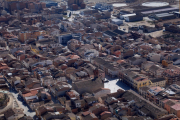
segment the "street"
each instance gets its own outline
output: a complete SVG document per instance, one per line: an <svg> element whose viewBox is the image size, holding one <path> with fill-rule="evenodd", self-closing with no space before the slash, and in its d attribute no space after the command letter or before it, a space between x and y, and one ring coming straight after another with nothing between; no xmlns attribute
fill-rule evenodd
<svg viewBox="0 0 180 120"><path fill-rule="evenodd" d="M36 112L31 112L25 103L24 105L22 101L22 100L18 98L18 93L15 92L11 90L11 94L14 96L14 100L15 98L18 103L19 107L20 108L24 109L24 113L28 116L34 117L35 113Z"/></svg>

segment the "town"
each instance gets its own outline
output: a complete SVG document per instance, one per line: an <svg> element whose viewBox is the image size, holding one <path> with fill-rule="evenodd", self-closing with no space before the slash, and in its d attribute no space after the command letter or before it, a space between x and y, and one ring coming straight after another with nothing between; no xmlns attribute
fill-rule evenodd
<svg viewBox="0 0 180 120"><path fill-rule="evenodd" d="M179 0L0 0L0 120L180 120L180 4Z"/></svg>

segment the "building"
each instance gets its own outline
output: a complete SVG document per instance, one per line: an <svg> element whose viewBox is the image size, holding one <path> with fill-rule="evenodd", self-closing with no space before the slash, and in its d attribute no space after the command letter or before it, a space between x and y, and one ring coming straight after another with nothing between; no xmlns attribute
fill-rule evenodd
<svg viewBox="0 0 180 120"><path fill-rule="evenodd" d="M180 104L176 104L172 106L171 107L171 113L177 115L175 116L180 117Z"/></svg>
<svg viewBox="0 0 180 120"><path fill-rule="evenodd" d="M171 85L172 84L177 83L175 82L179 81L180 75L180 70L177 68L173 69L168 69L164 70L163 74L161 75L167 79L167 84Z"/></svg>
<svg viewBox="0 0 180 120"><path fill-rule="evenodd" d="M55 97L64 96L65 95L67 91L71 90L72 86L69 84L64 84L60 85L56 84L52 86L51 85L49 89L53 96Z"/></svg>
<svg viewBox="0 0 180 120"><path fill-rule="evenodd" d="M168 25L170 26L166 26L165 29L167 31L174 33L179 33L180 31L180 30L179 26L175 25Z"/></svg>
<svg viewBox="0 0 180 120"><path fill-rule="evenodd" d="M142 16L147 16L151 14L155 14L167 12L178 11L179 11L179 8L171 7L165 7L167 8L163 8L152 10L153 9L149 10L144 11L146 10L140 12L144 15Z"/></svg>
<svg viewBox="0 0 180 120"><path fill-rule="evenodd" d="M134 13L132 14L124 14L120 15L120 19L124 20L125 18L131 16L135 16L137 14Z"/></svg>
<svg viewBox="0 0 180 120"><path fill-rule="evenodd" d="M145 99L137 93L131 90L129 90L125 92L122 96L125 100L132 101L132 100L134 101L134 105L137 112L144 116L149 116L154 119L157 119L162 117L163 116L168 114L168 112L162 108L161 108L156 105L155 105L149 101Z"/></svg>
<svg viewBox="0 0 180 120"><path fill-rule="evenodd" d="M102 58L98 57L94 58L92 58L91 61L91 63L95 65L102 70L104 70L106 75L109 75L111 77L117 77L118 75L118 73L119 69L115 66L117 65L114 65L108 61Z"/></svg>
<svg viewBox="0 0 180 120"><path fill-rule="evenodd" d="M93 93L96 98L106 96L106 95L111 93L111 90L107 88L101 88L95 91L93 92L95 93Z"/></svg>
<svg viewBox="0 0 180 120"><path fill-rule="evenodd" d="M68 41L72 39L72 34L70 33L66 33L68 34L61 34L58 36L58 40L60 44L67 44Z"/></svg>
<svg viewBox="0 0 180 120"><path fill-rule="evenodd" d="M168 93L165 92L164 89L158 86L156 87L152 87L148 86L146 87L141 87L138 92L139 92L139 94L147 100L148 100L154 104L160 107L164 107L165 106L164 104L164 100L167 100L168 96Z"/></svg>
<svg viewBox="0 0 180 120"><path fill-rule="evenodd" d="M106 3L102 2L103 3L95 3L97 4L93 7L96 9L101 10L112 10L113 9L113 5L111 4Z"/></svg>
<svg viewBox="0 0 180 120"><path fill-rule="evenodd" d="M78 7L82 8L83 9L84 9L86 5L84 4L84 0L68 0L67 3L68 3L68 7L74 10L78 10ZM76 6L76 7L75 8L75 6Z"/></svg>
<svg viewBox="0 0 180 120"><path fill-rule="evenodd" d="M45 32L41 31L37 31L39 30L35 31L23 31L19 32L19 38L20 42L24 43L27 39L32 38L38 39L36 38Z"/></svg>
<svg viewBox="0 0 180 120"><path fill-rule="evenodd" d="M135 89L138 90L139 90L139 88L146 86L148 86L152 84L150 80L149 80L147 76L144 76L135 72L128 70L123 70L125 71L120 71L119 73L119 77L123 82L129 84L127 85L131 85L129 86Z"/></svg>
<svg viewBox="0 0 180 120"><path fill-rule="evenodd" d="M77 82L73 82L72 84L72 88L78 92L78 93L82 94L83 93L87 93L85 92L89 93L93 93L95 91L99 90L100 88L104 88L104 84L100 78L95 78L97 79L88 80L84 80Z"/></svg>
<svg viewBox="0 0 180 120"><path fill-rule="evenodd" d="M127 22L131 22L142 21L143 20L143 16L139 15L130 15L132 16L128 16L124 17L125 21Z"/></svg>
<svg viewBox="0 0 180 120"><path fill-rule="evenodd" d="M117 19L113 19L112 18L111 23L118 25L119 25L123 24L123 20Z"/></svg>
<svg viewBox="0 0 180 120"><path fill-rule="evenodd" d="M159 14L155 14L155 17L153 17L157 20L162 20L175 19L177 17L173 14L167 13L163 13Z"/></svg>
<svg viewBox="0 0 180 120"><path fill-rule="evenodd" d="M45 3L47 8L51 8L53 6L58 6L58 3L53 1L42 1L40 2Z"/></svg>
<svg viewBox="0 0 180 120"><path fill-rule="evenodd" d="M151 79L151 85L149 86L153 87L160 86L161 87L165 87L166 85L167 80L164 78L153 78L155 79Z"/></svg>

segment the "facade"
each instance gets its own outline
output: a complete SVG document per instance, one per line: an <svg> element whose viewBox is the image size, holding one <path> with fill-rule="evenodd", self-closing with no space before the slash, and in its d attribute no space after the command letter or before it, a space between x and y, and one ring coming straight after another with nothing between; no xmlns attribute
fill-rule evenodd
<svg viewBox="0 0 180 120"><path fill-rule="evenodd" d="M165 87L166 85L167 80L164 78L156 78L151 80L151 85L149 86L153 87L160 86L161 87Z"/></svg>
<svg viewBox="0 0 180 120"><path fill-rule="evenodd" d="M128 22L142 21L143 20L143 16L139 15L132 15L134 16L130 16L124 17L125 21Z"/></svg>
<svg viewBox="0 0 180 120"><path fill-rule="evenodd" d="M164 92L164 88L163 90L162 88L158 86L159 87L153 87L147 86L149 87L141 87L139 90L139 94L147 100L160 107L163 108L165 107L164 100L168 99L167 98L167 94Z"/></svg>
<svg viewBox="0 0 180 120"><path fill-rule="evenodd" d="M179 82L179 76L180 78L179 73L180 72L179 69L168 69L164 71L162 75L163 75L163 78L164 76L167 80L167 84L170 84L177 83L178 80Z"/></svg>
<svg viewBox="0 0 180 120"><path fill-rule="evenodd" d="M50 88L50 91L54 97L57 97L65 95L67 91L71 90L72 86L68 84L63 84L65 85L54 85L54 86Z"/></svg>
<svg viewBox="0 0 180 120"><path fill-rule="evenodd" d="M58 40L60 44L67 44L68 41L72 39L72 34L63 34L65 35L60 35L58 36Z"/></svg>
<svg viewBox="0 0 180 120"><path fill-rule="evenodd" d="M124 71L120 71L119 73L119 77L123 82L128 84L129 85L133 88L137 90L139 90L139 88L146 86L148 86L152 84L150 80L147 78L141 75L139 75L136 73L132 71L126 70Z"/></svg>
<svg viewBox="0 0 180 120"><path fill-rule="evenodd" d="M98 90L94 91L94 93L93 93L96 98L106 96L106 95L111 93L111 90L107 88L101 88Z"/></svg>
<svg viewBox="0 0 180 120"><path fill-rule="evenodd" d="M41 31L23 31L19 33L19 38L22 43L24 43L29 37L34 38L36 38L45 32Z"/></svg>
<svg viewBox="0 0 180 120"><path fill-rule="evenodd" d="M127 17L137 15L134 13L132 14L130 14L120 15L120 19L122 19L122 20L126 18Z"/></svg>
<svg viewBox="0 0 180 120"><path fill-rule="evenodd" d="M112 19L112 23L118 25L124 24L123 23L123 21L119 19Z"/></svg>
<svg viewBox="0 0 180 120"><path fill-rule="evenodd" d="M160 20L165 20L177 18L176 17L174 14L164 13L160 13L162 14L155 14L155 19Z"/></svg>

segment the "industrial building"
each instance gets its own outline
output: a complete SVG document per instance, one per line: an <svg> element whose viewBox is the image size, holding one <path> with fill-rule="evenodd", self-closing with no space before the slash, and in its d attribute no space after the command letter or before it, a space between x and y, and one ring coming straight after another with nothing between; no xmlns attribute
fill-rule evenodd
<svg viewBox="0 0 180 120"><path fill-rule="evenodd" d="M180 18L180 12L174 12L174 15L176 15L176 17Z"/></svg>
<svg viewBox="0 0 180 120"><path fill-rule="evenodd" d="M173 14L166 13L162 13L160 14L155 14L155 19L158 20L162 20L175 19L177 17Z"/></svg>
<svg viewBox="0 0 180 120"><path fill-rule="evenodd" d="M128 16L124 18L126 22L130 22L141 21L143 20L143 16L139 15L134 15L132 16Z"/></svg>
<svg viewBox="0 0 180 120"><path fill-rule="evenodd" d="M179 11L179 8L169 7L171 8L166 8L154 10L153 9L148 11L144 11L140 13L144 16L147 16L151 14L156 14L160 13L158 14L162 13L167 12L165 13L175 11Z"/></svg>
<svg viewBox="0 0 180 120"><path fill-rule="evenodd" d="M123 20L117 19L111 19L111 22L114 24L119 25L123 24Z"/></svg>
<svg viewBox="0 0 180 120"><path fill-rule="evenodd" d="M130 14L128 14L120 15L120 19L124 20L126 16L127 17L137 15L134 13Z"/></svg>

